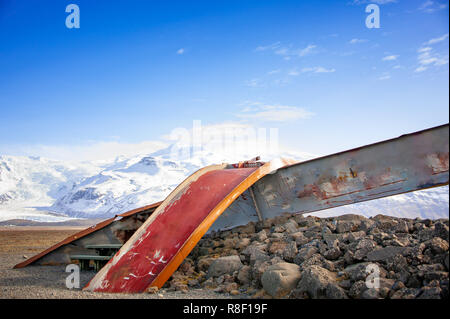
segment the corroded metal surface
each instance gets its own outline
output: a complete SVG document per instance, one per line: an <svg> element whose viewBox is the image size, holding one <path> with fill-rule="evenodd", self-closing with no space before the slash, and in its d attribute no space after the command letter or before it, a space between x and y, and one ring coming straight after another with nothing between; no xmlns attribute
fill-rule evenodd
<svg viewBox="0 0 450 319"><path fill-rule="evenodd" d="M435 128L305 162L288 165L275 165L271 163L254 167L228 168L224 166L208 167L194 174L175 190L117 254L92 280L85 288L89 290L111 292L141 292L151 286L161 287L213 223L206 221L211 214L219 216L224 212L230 227L241 224L247 216L267 218L287 212L296 213L305 213L440 185L448 184L448 125ZM228 208L234 210L245 202L242 216L225 211ZM247 189L255 183L253 194ZM219 222L223 226L223 218Z"/></svg>
<svg viewBox="0 0 450 319"><path fill-rule="evenodd" d="M161 287L176 269L214 222L230 204L260 178L273 171L288 164L288 161L279 160L261 165L255 165L250 167L230 168L225 164L207 167L195 173L174 190L155 212L113 258L91 281L84 289L105 292L141 292L151 286Z"/></svg>
<svg viewBox="0 0 450 319"><path fill-rule="evenodd" d="M382 142L292 165L279 170L276 174L267 175L254 186L256 200L264 218L269 218L284 212L295 213L306 213L413 191L433 187L445 185L449 183L449 125L444 125L439 127L418 132Z"/></svg>
<svg viewBox="0 0 450 319"><path fill-rule="evenodd" d="M38 254L14 266L14 268L22 268L31 264L49 265L66 264L71 262L69 254L93 253L92 250L86 249L85 246L90 244L117 243L125 243L131 236L143 223L154 210L162 203L160 202L149 205L123 213L87 228L75 234L68 237L62 241L52 246Z"/></svg>
<svg viewBox="0 0 450 319"><path fill-rule="evenodd" d="M154 206L155 210L135 233L133 228L118 227L124 231L121 237L116 231L116 238L126 243L107 265L93 279L84 289L96 291L121 292L141 292L151 286L161 287L205 233L209 230L229 228L287 213L305 213L448 184L449 180L449 125L441 126L308 161L297 163L287 160L276 160L264 164L253 160L230 165L226 164L208 166L196 172L179 185L164 201ZM97 230L105 226L97 226Z"/></svg>

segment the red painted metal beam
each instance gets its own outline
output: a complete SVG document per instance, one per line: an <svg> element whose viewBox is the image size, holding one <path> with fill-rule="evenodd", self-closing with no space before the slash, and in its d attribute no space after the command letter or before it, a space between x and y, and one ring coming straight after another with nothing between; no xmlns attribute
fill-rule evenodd
<svg viewBox="0 0 450 319"><path fill-rule="evenodd" d="M84 289L88 290L106 292L125 292L130 293L143 292L147 287L154 286L161 287L184 259L221 213L243 192L255 182L267 174L281 167L286 166L289 162L278 161L267 163L259 167L226 168L226 164L207 167L197 172L191 176L176 189L134 235L98 274L91 281Z"/></svg>

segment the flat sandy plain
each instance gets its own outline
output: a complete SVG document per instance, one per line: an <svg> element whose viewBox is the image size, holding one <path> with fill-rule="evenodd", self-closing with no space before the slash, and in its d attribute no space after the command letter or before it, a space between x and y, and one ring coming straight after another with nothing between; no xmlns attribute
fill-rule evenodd
<svg viewBox="0 0 450 319"><path fill-rule="evenodd" d="M34 298L55 299L59 298L70 299L98 298L103 299L135 298L144 299L190 299L233 298L225 294L216 293L210 290L198 289L192 289L187 293L162 289L156 294L113 294L86 292L79 289L68 289L65 284L67 276L71 273L65 272L65 266L30 266L20 269L13 269L14 265L44 250L69 236L86 227L56 226L49 227L43 226L0 226L0 299L17 299ZM92 271L80 272L80 285L81 289L96 274Z"/></svg>

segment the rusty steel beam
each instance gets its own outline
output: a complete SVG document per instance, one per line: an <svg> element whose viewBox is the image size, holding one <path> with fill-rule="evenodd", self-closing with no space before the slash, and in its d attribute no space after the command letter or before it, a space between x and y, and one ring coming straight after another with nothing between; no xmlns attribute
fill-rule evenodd
<svg viewBox="0 0 450 319"><path fill-rule="evenodd" d="M224 165L209 166L196 172L178 186L113 258L89 283L84 289L93 291L114 292L141 292L152 286L161 287L212 225L219 229L241 225L259 216L267 218L286 213L304 213L403 193L448 184L449 133L448 124L441 126L343 152L300 163L291 163L281 160L259 165L252 163L251 167L245 166L245 162L230 166ZM254 191L249 189L254 184Z"/></svg>
<svg viewBox="0 0 450 319"><path fill-rule="evenodd" d="M197 171L176 188L152 215L119 251L97 274L84 289L102 292L126 292L131 293L142 292L151 286L161 287L183 261L214 222L232 202L258 180L269 173L292 162L288 161L277 160L263 165L252 165L248 167L241 165L237 168L226 164L209 166Z"/></svg>
<svg viewBox="0 0 450 319"><path fill-rule="evenodd" d="M212 165L199 170L185 180L162 202L129 212L118 216L127 218L143 212L146 220L137 230L126 220L120 223L113 218L72 236L15 267L22 267L35 262L45 263L67 255L67 247L78 246L72 244L105 240L102 231L113 232L112 240L116 242L118 232L126 231L131 237L114 257L91 281L85 288L86 290L116 292L141 292L152 286L161 287L207 231L229 228L287 213L305 213L448 184L449 180L449 124L402 136L389 140L299 163L280 159L265 164L254 160L232 164Z"/></svg>
<svg viewBox="0 0 450 319"><path fill-rule="evenodd" d="M22 268L32 264L45 265L52 265L67 264L71 262L70 257L71 254L79 254L83 253L94 254L92 250L84 248L90 244L124 244L131 236L153 212L160 204L161 202L156 203L132 210L115 216L85 229L70 236L58 243L39 253L16 265L12 268Z"/></svg>
<svg viewBox="0 0 450 319"><path fill-rule="evenodd" d="M433 187L447 185L449 181L449 124L441 126L343 152L295 164L281 169L275 174L270 174L259 181L255 186L255 195L259 200L259 208L265 218L274 217L282 212L295 213L307 213L413 191Z"/></svg>
<svg viewBox="0 0 450 319"><path fill-rule="evenodd" d="M342 152L290 165L269 174L262 178L250 189L237 198L212 226L209 231L216 231L246 224L250 221L257 222L260 214L263 219L270 218L285 213L307 213L413 191L433 187L447 185L449 181L449 124L440 126Z"/></svg>

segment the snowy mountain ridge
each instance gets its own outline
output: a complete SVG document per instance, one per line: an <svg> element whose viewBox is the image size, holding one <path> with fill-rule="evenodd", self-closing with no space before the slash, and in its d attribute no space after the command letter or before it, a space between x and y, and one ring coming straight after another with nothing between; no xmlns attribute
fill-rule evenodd
<svg viewBox="0 0 450 319"><path fill-rule="evenodd" d="M231 156L219 149L207 150L187 150L190 155L173 159L171 148L167 147L152 153L132 156L120 156L112 160L88 162L66 162L37 157L0 156L0 221L12 219L26 219L36 221L61 221L77 218L108 218L126 211L162 200L181 182L195 171L207 165L226 162L231 163L254 157L254 154L237 153ZM314 213L319 216L327 216L348 213L355 213L367 216L372 216L380 213L404 217L441 218L449 215L448 187L440 187L337 208ZM307 153L283 152L281 157L292 158L296 160L305 160L315 157ZM278 156L271 154L263 154L263 160L267 161Z"/></svg>

